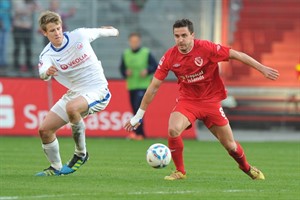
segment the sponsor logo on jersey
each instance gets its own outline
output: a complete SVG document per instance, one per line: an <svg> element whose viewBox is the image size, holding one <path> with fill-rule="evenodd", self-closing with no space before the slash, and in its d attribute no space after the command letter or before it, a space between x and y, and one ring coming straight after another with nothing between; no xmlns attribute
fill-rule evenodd
<svg viewBox="0 0 300 200"><path fill-rule="evenodd" d="M201 57L197 57L194 59L194 62L197 66L201 67L203 63L203 59Z"/></svg>
<svg viewBox="0 0 300 200"><path fill-rule="evenodd" d="M217 50L218 52L221 48L221 45L219 43L217 46Z"/></svg>
<svg viewBox="0 0 300 200"><path fill-rule="evenodd" d="M182 80L188 83L191 83L199 81L204 79L204 73L201 69L201 71L194 74L182 76L181 77Z"/></svg>
<svg viewBox="0 0 300 200"><path fill-rule="evenodd" d="M59 66L61 67L60 68L63 70L64 70L68 69L68 65L64 64L63 64Z"/></svg>
<svg viewBox="0 0 300 200"><path fill-rule="evenodd" d="M83 54L85 55L82 55L79 57L71 61L67 64L61 64L60 66L62 70L65 70L69 68L69 67L73 68L86 61L89 57L87 54Z"/></svg>
<svg viewBox="0 0 300 200"><path fill-rule="evenodd" d="M172 66L175 68L177 68L181 66L179 63L177 63Z"/></svg>
<svg viewBox="0 0 300 200"><path fill-rule="evenodd" d="M80 50L83 48L83 44L80 42L79 41L76 45L76 47L79 51Z"/></svg>

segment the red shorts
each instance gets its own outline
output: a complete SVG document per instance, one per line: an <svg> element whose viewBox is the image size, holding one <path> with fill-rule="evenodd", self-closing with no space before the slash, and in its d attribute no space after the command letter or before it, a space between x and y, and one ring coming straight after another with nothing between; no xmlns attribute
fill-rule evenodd
<svg viewBox="0 0 300 200"><path fill-rule="evenodd" d="M173 112L179 112L185 116L187 117L191 124L197 119L203 121L207 128L211 128L214 125L219 126L223 126L228 124L228 120L225 114L221 105L221 102L206 103L195 101L190 101L180 100L176 105L173 110ZM187 127L190 128L191 126Z"/></svg>

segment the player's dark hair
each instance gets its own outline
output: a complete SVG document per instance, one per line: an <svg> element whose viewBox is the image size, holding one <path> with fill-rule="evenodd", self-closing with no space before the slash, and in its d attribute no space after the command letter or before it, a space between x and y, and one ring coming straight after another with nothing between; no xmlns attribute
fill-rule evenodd
<svg viewBox="0 0 300 200"><path fill-rule="evenodd" d="M133 32L129 34L128 39L134 36L139 37L137 38L141 38L141 34L137 32Z"/></svg>
<svg viewBox="0 0 300 200"><path fill-rule="evenodd" d="M193 24L189 19L182 19L175 21L175 22L173 26L173 32L175 28L187 27L189 31L191 34L194 33L194 29Z"/></svg>

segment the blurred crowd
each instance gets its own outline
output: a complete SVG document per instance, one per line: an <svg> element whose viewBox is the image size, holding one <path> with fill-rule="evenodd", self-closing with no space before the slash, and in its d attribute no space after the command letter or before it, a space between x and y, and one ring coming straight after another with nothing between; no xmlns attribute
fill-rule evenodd
<svg viewBox="0 0 300 200"><path fill-rule="evenodd" d="M35 20L40 12L44 10L49 10L57 12L61 15L63 20L64 20L75 15L76 11L75 7L72 7L68 10L63 12L60 8L60 0L48 0L49 3L47 7L43 7L37 0L1 0L0 3L0 76L33 76L37 75L37 67L32 62L32 43L34 32L38 31L36 27L37 27ZM12 49L13 59L11 62L7 59L8 57L8 52L7 52L9 43L7 43L12 39ZM43 38L45 46L48 42L47 38ZM66 32L67 28L64 22L63 30Z"/></svg>

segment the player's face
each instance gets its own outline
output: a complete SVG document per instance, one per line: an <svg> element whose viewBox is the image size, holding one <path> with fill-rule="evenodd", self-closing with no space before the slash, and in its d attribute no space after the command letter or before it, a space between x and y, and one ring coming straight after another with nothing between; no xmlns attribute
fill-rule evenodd
<svg viewBox="0 0 300 200"><path fill-rule="evenodd" d="M129 39L129 45L132 50L135 50L139 48L141 43L141 41L140 37L136 36L131 36Z"/></svg>
<svg viewBox="0 0 300 200"><path fill-rule="evenodd" d="M60 47L62 43L63 39L63 35L62 28L61 24L49 23L46 26L46 31L43 32L44 36L46 36L52 44L53 45L56 47Z"/></svg>
<svg viewBox="0 0 300 200"><path fill-rule="evenodd" d="M174 36L175 42L180 52L184 53L188 53L192 48L194 43L194 33L190 33L188 29L188 27L182 27L178 28L174 28L173 32Z"/></svg>

